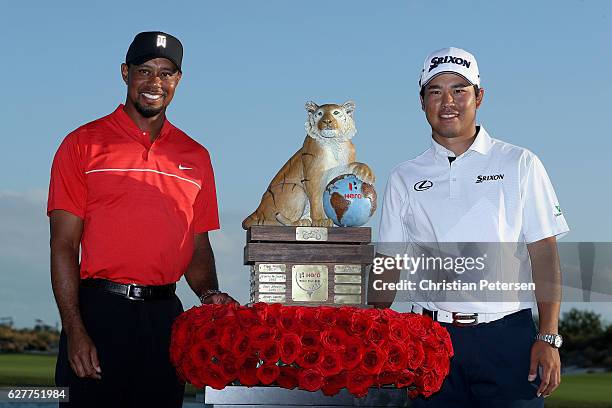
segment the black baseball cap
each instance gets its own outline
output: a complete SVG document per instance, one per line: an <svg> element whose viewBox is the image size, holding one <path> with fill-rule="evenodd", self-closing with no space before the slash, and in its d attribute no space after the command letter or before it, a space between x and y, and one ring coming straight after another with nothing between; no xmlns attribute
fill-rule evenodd
<svg viewBox="0 0 612 408"><path fill-rule="evenodd" d="M136 35L134 39L130 45L126 55L125 63L139 65L151 59L158 58L165 58L173 62L177 67L180 72L183 54L183 47L180 41L175 37L166 33L158 31L152 32L142 32Z"/></svg>

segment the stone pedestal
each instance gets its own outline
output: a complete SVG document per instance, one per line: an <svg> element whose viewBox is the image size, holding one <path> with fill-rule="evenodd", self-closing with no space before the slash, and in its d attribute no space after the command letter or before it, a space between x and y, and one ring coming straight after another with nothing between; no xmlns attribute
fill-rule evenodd
<svg viewBox="0 0 612 408"><path fill-rule="evenodd" d="M318 407L336 408L343 407L409 407L410 403L405 389L389 388L371 388L367 396L360 398L355 398L345 389L335 396L330 397L323 395L322 391L312 392L296 389L292 390L276 387L259 387L229 386L221 390L216 390L209 387L205 387L203 396L199 396L199 401L205 403L207 408L245 408L249 407L270 408L290 407L295 408Z"/></svg>

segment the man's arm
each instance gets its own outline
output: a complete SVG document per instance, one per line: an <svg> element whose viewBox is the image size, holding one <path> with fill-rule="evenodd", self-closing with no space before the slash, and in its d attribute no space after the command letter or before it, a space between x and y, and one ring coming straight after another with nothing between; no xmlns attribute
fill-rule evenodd
<svg viewBox="0 0 612 408"><path fill-rule="evenodd" d="M555 237L550 237L528 244L528 246L532 268L533 280L536 286L535 292L539 317L539 332L546 334L558 334L558 329L561 295L561 273L558 252ZM560 359L558 349L543 341L535 341L531 351L531 359L529 375L529 380L533 381L536 377L538 366L542 366L542 381L537 393L546 396L550 395L560 384Z"/></svg>
<svg viewBox="0 0 612 408"><path fill-rule="evenodd" d="M185 273L185 277L189 285L196 295L200 297L203 303L215 303L220 304L236 302L232 297L225 293L214 293L201 298L208 290L218 290L218 283L215 266L214 255L207 232L196 234L194 240L194 252L190 263Z"/></svg>
<svg viewBox="0 0 612 408"><path fill-rule="evenodd" d="M80 276L79 267L79 254L80 242L83 229L83 220L75 215L63 210L53 210L50 215L51 282L54 294L61 318L62 326L67 337L68 357L71 366L78 377L87 377L99 379L101 371L95 346L86 331L79 310L79 300L78 296Z"/></svg>

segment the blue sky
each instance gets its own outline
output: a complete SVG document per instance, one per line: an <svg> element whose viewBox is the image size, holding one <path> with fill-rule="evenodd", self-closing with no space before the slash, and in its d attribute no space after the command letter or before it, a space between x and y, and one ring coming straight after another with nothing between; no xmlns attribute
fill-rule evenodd
<svg viewBox="0 0 612 408"><path fill-rule="evenodd" d="M3 128L0 164L0 316L10 315L26 326L37 316L53 322L57 319L48 283L48 232L44 210L49 169L54 152L64 136L78 126L110 112L126 98L119 68L131 39L139 31L160 29L176 35L185 45L184 76L168 114L170 120L209 149L216 173L223 230L213 236L222 283L246 300L247 273L239 260L244 238L238 223L254 209L270 178L303 141L304 104L308 99L318 103L356 101L357 158L369 164L378 175L377 188L381 194L390 170L399 162L413 157L429 146L429 129L419 105L417 80L424 57L432 50L452 45L470 50L478 59L486 99L477 117L493 136L531 149L544 161L572 230L566 241L609 241L612 228L610 179L610 100L612 84L608 73L612 64L612 3L605 1L453 1L421 2L410 1L352 2L246 1L143 2L11 2L4 5L0 17L3 74L1 112ZM609 311L611 304L597 304L598 310ZM185 304L194 301L184 287ZM23 290L36 293L24 301Z"/></svg>

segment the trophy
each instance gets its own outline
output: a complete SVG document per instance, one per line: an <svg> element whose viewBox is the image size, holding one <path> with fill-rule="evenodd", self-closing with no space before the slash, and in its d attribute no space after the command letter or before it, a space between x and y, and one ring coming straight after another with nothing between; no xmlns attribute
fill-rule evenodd
<svg viewBox="0 0 612 408"><path fill-rule="evenodd" d="M354 102L348 101L343 104L330 104L318 105L313 102L306 103L307 119L305 124L306 136L303 145L282 167L269 184L257 209L243 221L242 225L247 231L247 242L244 252L244 263L251 266L250 301L302 305L356 305L365 307L365 270L374 257L370 228L362 227L376 210L376 193L373 186L375 179L373 172L368 166L355 160L355 147L351 140L356 132L353 114L355 109Z"/></svg>

